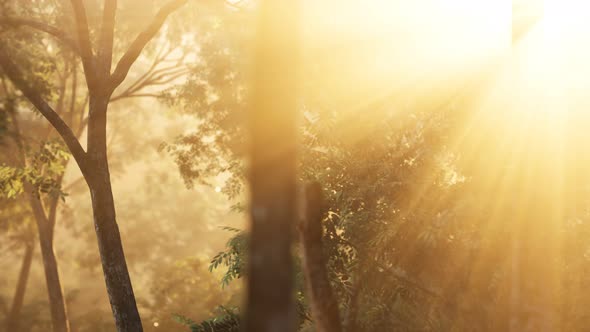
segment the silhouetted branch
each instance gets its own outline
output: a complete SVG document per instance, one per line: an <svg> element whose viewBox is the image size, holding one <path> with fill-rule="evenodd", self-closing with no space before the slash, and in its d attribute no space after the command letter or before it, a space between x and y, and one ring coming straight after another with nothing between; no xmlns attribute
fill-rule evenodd
<svg viewBox="0 0 590 332"><path fill-rule="evenodd" d="M106 0L104 4L103 16L101 30L100 39L98 45L98 55L97 62L98 70L105 74L110 75L111 66L112 64L113 44L114 36L115 20L117 5L117 0Z"/></svg>
<svg viewBox="0 0 590 332"><path fill-rule="evenodd" d="M17 17L0 17L0 25L6 25L18 27L19 26L26 26L34 29L40 31L44 32L54 37L69 47L77 53L79 53L79 49L76 41L71 38L63 31L51 25L38 21L30 19Z"/></svg>
<svg viewBox="0 0 590 332"><path fill-rule="evenodd" d="M13 83L47 120L53 125L64 141L82 170L85 171L86 159L86 154L72 130L41 96L38 91L29 86L25 80L22 74L6 53L5 49L0 48L0 66L6 75Z"/></svg>
<svg viewBox="0 0 590 332"><path fill-rule="evenodd" d="M95 80L94 57L90 37L88 22L85 8L81 0L70 0L74 11L74 13L77 29L78 42L87 82L89 87L95 84Z"/></svg>
<svg viewBox="0 0 590 332"><path fill-rule="evenodd" d="M111 99L110 102L115 102L120 101L124 99L133 98L140 98L144 97L149 98L159 98L161 95L154 93L139 93L137 94L133 94L117 96Z"/></svg>
<svg viewBox="0 0 590 332"><path fill-rule="evenodd" d="M155 18L145 30L138 35L129 48L119 61L111 78L111 88L115 88L123 82L127 75L131 67L137 59L148 42L151 41L158 32L168 16L187 2L189 0L173 0L160 9Z"/></svg>
<svg viewBox="0 0 590 332"><path fill-rule="evenodd" d="M165 46L159 50L148 70L122 91L118 93L109 100L112 102L126 98L145 97L158 97L158 94L149 92L145 93L141 91L148 87L167 84L179 78L188 74L190 70L184 62L186 57L186 53L179 57L171 61L168 57L179 48L168 48ZM174 62L174 65L169 65L164 67L158 68L161 64Z"/></svg>

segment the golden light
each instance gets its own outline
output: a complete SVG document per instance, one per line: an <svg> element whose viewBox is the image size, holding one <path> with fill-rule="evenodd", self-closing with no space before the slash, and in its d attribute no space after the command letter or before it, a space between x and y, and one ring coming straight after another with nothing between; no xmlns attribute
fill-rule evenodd
<svg viewBox="0 0 590 332"><path fill-rule="evenodd" d="M571 24L578 24L587 21L588 14L588 10L590 10L590 4L588 1L580 0L543 0L544 12L544 19L555 23L568 25Z"/></svg>
<svg viewBox="0 0 590 332"><path fill-rule="evenodd" d="M305 48L310 54L310 60L306 67L320 68L318 76L308 80L314 84L313 90L320 90L337 104L355 111L365 108L372 102L395 93L406 95L410 93L428 93L431 89L451 86L509 51L511 38L511 0L370 0L366 1L352 0L335 0L315 1L309 0L304 2L303 37Z"/></svg>
<svg viewBox="0 0 590 332"><path fill-rule="evenodd" d="M587 18L590 7L590 2L579 0L527 0L521 7L521 14L532 16L536 16L536 22L528 23L533 25L527 35L520 40L518 44L513 45L512 63L509 70L515 78L511 80L520 82L519 90L522 95L522 100L544 100L535 110L537 114L549 114L555 121L555 117L572 116L586 118L588 104L584 92L589 86L590 68L587 64L587 60L590 55L590 47L586 41L590 39L590 22ZM531 110L531 106L525 109Z"/></svg>

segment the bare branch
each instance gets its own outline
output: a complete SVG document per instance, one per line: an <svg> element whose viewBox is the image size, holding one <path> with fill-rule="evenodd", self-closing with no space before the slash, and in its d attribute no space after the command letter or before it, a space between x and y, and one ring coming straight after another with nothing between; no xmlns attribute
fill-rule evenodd
<svg viewBox="0 0 590 332"><path fill-rule="evenodd" d="M191 70L189 68L185 68L180 70L168 73L166 76L160 76L156 77L150 81L148 85L151 86L165 85L170 83L188 74Z"/></svg>
<svg viewBox="0 0 590 332"><path fill-rule="evenodd" d="M27 26L36 30L44 32L51 35L69 47L75 52L78 53L80 52L76 41L71 38L63 31L51 25L38 21L30 19L25 18L11 17L0 17L0 25L8 25L17 27L20 26Z"/></svg>
<svg viewBox="0 0 590 332"><path fill-rule="evenodd" d="M137 87L144 84L145 81L148 81L151 76L156 72L156 68L162 63L166 61L166 58L176 49L172 48L167 48L167 46L163 46L158 52L150 68L133 83L129 86L128 86L123 94L129 91L137 91L136 88Z"/></svg>
<svg viewBox="0 0 590 332"><path fill-rule="evenodd" d="M90 38L89 27L85 9L82 0L71 0L71 2L74 12L77 29L78 42L87 83L91 88L95 83L94 57Z"/></svg>
<svg viewBox="0 0 590 332"><path fill-rule="evenodd" d="M243 6L241 4L245 1L241 0L237 0L239 1L227 1L223 2L229 7L236 10L243 10Z"/></svg>
<svg viewBox="0 0 590 332"><path fill-rule="evenodd" d="M154 93L135 93L137 94L132 94L118 95L110 99L110 102L114 102L130 98L139 98L146 97L153 98L157 98L161 97L161 95Z"/></svg>
<svg viewBox="0 0 590 332"><path fill-rule="evenodd" d="M169 67L156 70L151 70L144 75L122 92L111 98L111 101L115 101L124 98L141 96L140 91L148 87L168 84L173 81L190 73L190 69L183 65L181 66Z"/></svg>
<svg viewBox="0 0 590 332"><path fill-rule="evenodd" d="M115 21L117 6L117 0L106 0L104 6L100 38L98 46L98 56L97 61L98 69L101 73L108 77L110 74L112 63L113 46Z"/></svg>
<svg viewBox="0 0 590 332"><path fill-rule="evenodd" d="M0 67L6 75L13 83L36 108L52 125L60 135L66 144L82 171L85 172L86 168L86 153L71 129L55 111L51 107L36 90L29 86L25 80L23 75L6 53L5 49L0 48Z"/></svg>
<svg viewBox="0 0 590 332"><path fill-rule="evenodd" d="M111 78L111 88L114 89L122 83L126 77L131 67L137 59L148 42L151 41L158 32L165 21L170 14L175 11L187 2L189 0L172 0L163 7L162 7L153 20L145 30L138 35L129 48L119 61Z"/></svg>

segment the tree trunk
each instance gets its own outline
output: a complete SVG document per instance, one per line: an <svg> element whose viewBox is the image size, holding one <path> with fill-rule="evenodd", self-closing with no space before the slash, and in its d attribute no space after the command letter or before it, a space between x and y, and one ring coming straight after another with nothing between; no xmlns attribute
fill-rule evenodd
<svg viewBox="0 0 590 332"><path fill-rule="evenodd" d="M25 181L24 188L28 196L29 202L38 228L40 244L48 292L52 323L54 332L69 332L69 323L58 268L53 246L53 233L55 222L55 212L59 201L56 197L52 202L50 209L50 218L48 218L42 202L35 188L29 183ZM16 115L13 111L11 114L15 132L14 138L19 150L20 156L20 162L23 167L27 164L24 147Z"/></svg>
<svg viewBox="0 0 590 332"><path fill-rule="evenodd" d="M88 142L88 156L91 169L86 169L84 175L90 188L95 228L106 286L117 331L122 332L139 332L143 330L127 266L119 230L117 223L107 158L106 131L106 112L110 95L106 94L100 97L92 96L90 100Z"/></svg>
<svg viewBox="0 0 590 332"><path fill-rule="evenodd" d="M297 134L296 117L296 96L297 74L296 67L297 41L297 2L265 0L260 3L259 26L253 92L253 101L250 109L251 165L250 173L251 195L250 205L251 221L246 314L244 332L289 332L295 330L296 318L293 287L292 234L297 217L296 200L296 138Z"/></svg>
<svg viewBox="0 0 590 332"><path fill-rule="evenodd" d="M307 186L305 193L305 215L299 228L303 254L303 268L308 290L308 296L312 310L312 314L317 332L342 332L342 324L340 318L338 303L336 299L329 279L327 267L327 261L324 256L323 243L323 228L322 224L323 212L323 206L322 189L318 183L312 183Z"/></svg>
<svg viewBox="0 0 590 332"><path fill-rule="evenodd" d="M361 290L362 285L361 282L361 270L359 266L357 266L353 278L353 287L352 292L350 297L346 314L345 323L345 332L357 332L359 328L358 327L358 321L357 321L359 305L359 297ZM357 264L361 264L359 261Z"/></svg>
<svg viewBox="0 0 590 332"><path fill-rule="evenodd" d="M20 315L24 300L30 269L32 262L35 246L31 243L26 245L20 272L19 275L16 290L11 309L8 315L6 323L6 331L19 331Z"/></svg>
<svg viewBox="0 0 590 332"><path fill-rule="evenodd" d="M37 223L39 234L39 239L44 268L49 299L52 322L54 332L68 332L70 331L65 302L59 274L58 266L53 246L53 225L47 218L40 199L28 185L27 187L30 203Z"/></svg>

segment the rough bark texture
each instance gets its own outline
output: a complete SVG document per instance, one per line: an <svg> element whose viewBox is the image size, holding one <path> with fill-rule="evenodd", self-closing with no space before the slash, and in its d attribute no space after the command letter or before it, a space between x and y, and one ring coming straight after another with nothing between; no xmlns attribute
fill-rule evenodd
<svg viewBox="0 0 590 332"><path fill-rule="evenodd" d="M85 171L85 177L90 189L93 211L94 223L106 286L117 330L121 332L139 332L143 331L141 320L137 307L124 253L120 234L116 219L116 215L106 151L106 113L110 94L106 93L98 96L91 96L89 112L88 147L88 160L94 167Z"/></svg>
<svg viewBox="0 0 590 332"><path fill-rule="evenodd" d="M116 220L115 207L108 173L99 175L91 180L95 183L91 188L91 194L95 229L98 241L103 271L107 290L116 326L118 331L139 332L143 330L125 258L118 226Z"/></svg>
<svg viewBox="0 0 590 332"><path fill-rule="evenodd" d="M257 47L253 101L250 111L251 159L250 181L251 185L251 229L245 332L289 332L295 330L296 315L293 290L292 243L292 231L296 218L296 112L296 87L297 83L295 57L297 44L296 35L296 2L267 0L260 3L259 38Z"/></svg>
<svg viewBox="0 0 590 332"><path fill-rule="evenodd" d="M318 183L312 183L307 186L305 192L305 216L302 221L299 228L303 254L303 268L308 290L308 298L311 304L312 314L317 332L342 332L342 327L338 305L329 280L322 244L323 230L322 224L323 208L322 189Z"/></svg>
<svg viewBox="0 0 590 332"><path fill-rule="evenodd" d="M35 247L32 243L26 245L20 272L18 279L15 293L10 311L8 314L5 327L6 327L6 331L19 331L20 315L24 300L30 269L32 262Z"/></svg>

